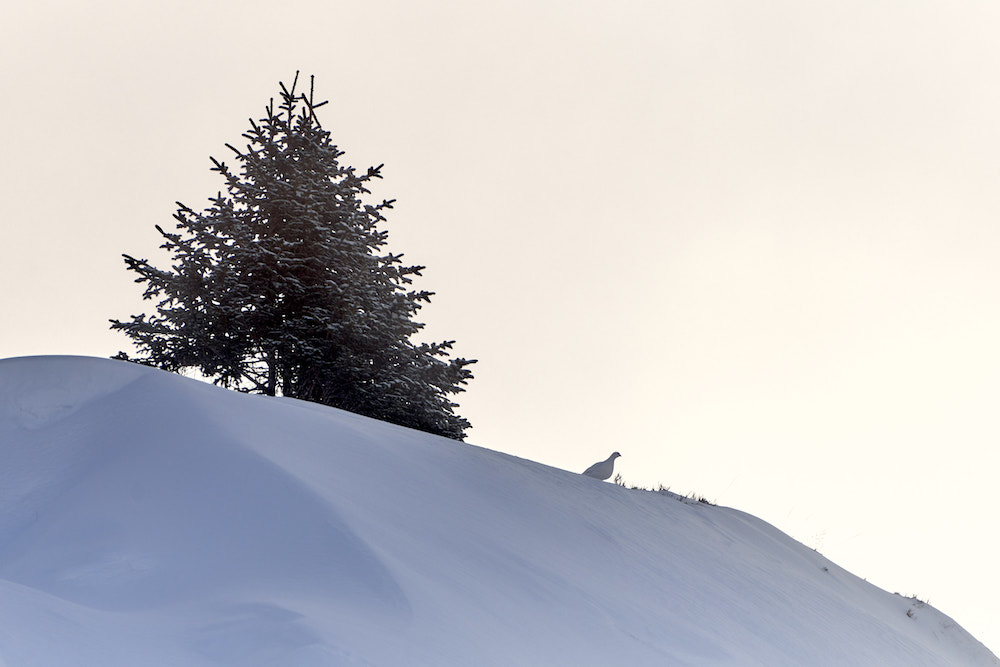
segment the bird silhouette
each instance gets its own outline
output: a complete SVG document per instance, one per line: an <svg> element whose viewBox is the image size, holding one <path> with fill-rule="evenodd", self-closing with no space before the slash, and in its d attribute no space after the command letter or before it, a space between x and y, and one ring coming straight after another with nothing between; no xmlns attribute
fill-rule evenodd
<svg viewBox="0 0 1000 667"><path fill-rule="evenodd" d="M594 464L585 470L582 474L588 476L601 480L606 480L613 474L614 468L614 463L615 459L621 456L619 452L614 452L605 460Z"/></svg>

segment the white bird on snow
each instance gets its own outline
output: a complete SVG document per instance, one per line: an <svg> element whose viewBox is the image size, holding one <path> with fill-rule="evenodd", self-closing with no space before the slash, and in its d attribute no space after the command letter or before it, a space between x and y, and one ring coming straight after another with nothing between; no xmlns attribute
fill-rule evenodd
<svg viewBox="0 0 1000 667"><path fill-rule="evenodd" d="M588 476L601 480L606 480L613 474L614 468L614 463L615 459L621 456L618 452L614 452L605 460L594 464L585 470L582 474Z"/></svg>

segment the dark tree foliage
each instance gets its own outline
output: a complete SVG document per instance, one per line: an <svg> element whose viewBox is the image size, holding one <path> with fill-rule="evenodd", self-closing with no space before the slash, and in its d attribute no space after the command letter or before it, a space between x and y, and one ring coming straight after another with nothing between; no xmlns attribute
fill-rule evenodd
<svg viewBox="0 0 1000 667"><path fill-rule="evenodd" d="M370 204L362 200L372 179L381 178L379 166L360 174L340 161L342 154L317 119L311 84L308 96L296 91L298 75L290 88L281 83L280 105L269 104L264 118L251 122L244 151L229 145L240 170L212 158L213 168L225 180L225 190L210 200L211 206L199 213L178 202L176 233L157 227L174 259L170 270L157 269L146 260L124 255L127 266L145 286L144 298L156 300L156 314L132 316L130 321L111 320L112 327L129 335L139 354L133 359L123 352L117 357L173 371L194 367L220 385L247 391L305 399L460 440L470 423L456 415L449 396L461 391L472 375L467 366L475 360L445 359L453 342L415 344L410 338L423 327L412 318L432 293L408 288L424 267L402 265L401 256L386 252L387 233L378 227L393 201Z"/></svg>

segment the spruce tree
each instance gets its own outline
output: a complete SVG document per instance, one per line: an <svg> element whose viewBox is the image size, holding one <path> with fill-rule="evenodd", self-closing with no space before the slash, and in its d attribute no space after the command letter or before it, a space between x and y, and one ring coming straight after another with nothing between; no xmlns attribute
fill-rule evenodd
<svg viewBox="0 0 1000 667"><path fill-rule="evenodd" d="M156 313L133 315L129 321L111 320L113 328L130 336L139 356L117 355L122 358L173 371L194 368L220 385L246 391L301 398L461 440L470 423L456 414L450 396L461 391L472 375L467 366L475 360L447 359L453 341L417 344L410 339L424 326L412 318L433 293L409 288L424 267L403 265L401 256L386 251L387 233L379 227L394 202L366 203L370 182L380 177L381 165L360 173L340 161L342 154L318 119L311 85L308 96L297 91L298 73L290 88L280 83L280 105L268 104L264 118L250 122L243 151L227 144L239 166L238 171L212 157L212 168L226 183L202 213L178 203L176 232L156 227L173 259L170 270L156 268L146 260L124 255L127 267L145 287L144 299L156 300Z"/></svg>

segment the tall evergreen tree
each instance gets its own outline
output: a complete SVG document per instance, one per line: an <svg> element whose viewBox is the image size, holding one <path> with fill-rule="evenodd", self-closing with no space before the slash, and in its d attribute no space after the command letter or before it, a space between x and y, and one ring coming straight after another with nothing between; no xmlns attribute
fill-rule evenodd
<svg viewBox="0 0 1000 667"><path fill-rule="evenodd" d="M339 161L343 155L317 119L312 87L307 95L297 92L298 73L290 88L282 84L278 108L271 100L264 118L250 123L244 151L227 144L239 165L238 172L212 157L212 169L223 177L226 189L210 200L211 206L200 213L178 202L176 233L157 227L174 259L170 270L157 269L146 260L124 255L127 266L145 286L144 298L157 300L156 314L132 316L130 321L111 320L113 328L130 336L139 354L132 359L123 351L118 357L173 371L194 367L220 385L247 391L302 398L461 440L469 422L455 414L450 395L460 392L472 375L467 366L475 360L446 359L453 341L416 344L410 338L423 327L412 318L432 293L408 288L424 267L402 265L401 256L386 252L387 233L379 227L393 200L365 204L369 183L380 176L381 165L360 173Z"/></svg>

